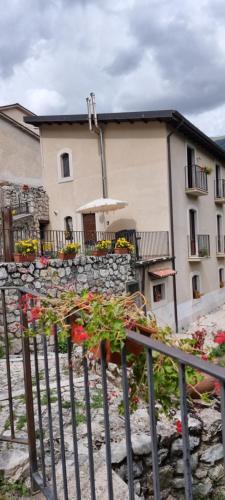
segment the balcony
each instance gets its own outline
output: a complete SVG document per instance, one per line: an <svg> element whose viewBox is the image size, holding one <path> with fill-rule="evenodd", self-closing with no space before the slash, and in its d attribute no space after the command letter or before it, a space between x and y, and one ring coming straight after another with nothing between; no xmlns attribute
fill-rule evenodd
<svg viewBox="0 0 225 500"><path fill-rule="evenodd" d="M208 193L208 182L207 175L206 171L199 166L197 165L194 165L190 166L186 166L185 169L185 190L186 194L197 197L198 196L207 195Z"/></svg>
<svg viewBox="0 0 225 500"><path fill-rule="evenodd" d="M222 236L217 236L216 239L216 254L217 258L225 258L225 237L224 235Z"/></svg>
<svg viewBox="0 0 225 500"><path fill-rule="evenodd" d="M196 235L196 237L192 239L189 235L188 238L188 257L189 261L194 262L198 262L205 258L210 257L210 236L208 235Z"/></svg>
<svg viewBox="0 0 225 500"><path fill-rule="evenodd" d="M220 204L224 204L225 202L225 179L216 179L214 182L214 189L215 203Z"/></svg>

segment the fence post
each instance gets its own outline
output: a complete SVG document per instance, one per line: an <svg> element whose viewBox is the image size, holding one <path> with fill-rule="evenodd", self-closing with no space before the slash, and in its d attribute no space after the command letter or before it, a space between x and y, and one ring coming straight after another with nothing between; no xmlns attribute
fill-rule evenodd
<svg viewBox="0 0 225 500"><path fill-rule="evenodd" d="M6 262L10 262L14 261L14 251L13 232L12 211L10 208L4 208L2 211L2 216L3 238L3 249L4 261Z"/></svg>
<svg viewBox="0 0 225 500"><path fill-rule="evenodd" d="M24 379L24 383L26 403L27 429L28 437L29 459L30 470L31 486L32 492L38 491L38 488L33 478L33 474L38 471L37 462L36 437L35 434L34 409L33 402L32 377L31 366L29 337L24 335L24 330L26 330L28 326L27 318L21 307L21 323L22 345L23 363ZM22 304L22 294L23 293L19 292L19 303Z"/></svg>

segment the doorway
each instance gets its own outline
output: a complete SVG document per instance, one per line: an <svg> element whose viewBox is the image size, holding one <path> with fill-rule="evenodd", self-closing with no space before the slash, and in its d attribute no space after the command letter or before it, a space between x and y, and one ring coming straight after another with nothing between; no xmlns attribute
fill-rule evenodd
<svg viewBox="0 0 225 500"><path fill-rule="evenodd" d="M96 221L95 214L89 213L91 214L83 214L83 223L84 239L84 243L87 244L92 244L96 242Z"/></svg>
<svg viewBox="0 0 225 500"><path fill-rule="evenodd" d="M221 253L222 251L222 217L221 215L217 215L217 247L218 253Z"/></svg>
<svg viewBox="0 0 225 500"><path fill-rule="evenodd" d="M195 187L194 176L194 167L193 169L195 162L195 150L189 146L187 146L187 163L188 181L188 188L192 188Z"/></svg>

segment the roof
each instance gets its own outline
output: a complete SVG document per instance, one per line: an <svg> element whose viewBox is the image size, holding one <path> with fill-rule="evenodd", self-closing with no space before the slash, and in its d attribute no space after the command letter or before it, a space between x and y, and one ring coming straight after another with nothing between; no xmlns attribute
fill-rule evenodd
<svg viewBox="0 0 225 500"><path fill-rule="evenodd" d="M0 104L0 111L4 112L5 110L9 109L18 108L25 113L32 116L36 116L35 113L32 112L23 106L19 103L12 103L14 104L3 105L1 106Z"/></svg>
<svg viewBox="0 0 225 500"><path fill-rule="evenodd" d="M161 269L156 269L149 271L149 273L154 279L161 278L165 278L169 276L172 276L176 274L176 270L174 270L170 268L163 268Z"/></svg>
<svg viewBox="0 0 225 500"><path fill-rule="evenodd" d="M38 134L27 127L21 123L15 120L4 112L3 113L0 106L0 118L9 122L15 127L20 129L21 130L25 133L32 136L34 138L39 141L40 141L40 138Z"/></svg>
<svg viewBox="0 0 225 500"><path fill-rule="evenodd" d="M158 110L156 111L144 111L130 112L108 113L102 113L98 114L98 121L103 124L112 123L118 123L118 124L126 122L130 123L139 122L146 122L156 121L165 122L171 125L175 129L179 127L179 131L187 135L196 142L197 142L204 147L214 156L224 161L225 161L225 153L224 149L189 121L182 114L175 110ZM88 114L80 114L78 115L58 115L34 116L24 117L24 122L40 127L43 125L60 124L81 124L88 123Z"/></svg>
<svg viewBox="0 0 225 500"><path fill-rule="evenodd" d="M221 148L225 150L225 136L222 136L214 138L213 139Z"/></svg>

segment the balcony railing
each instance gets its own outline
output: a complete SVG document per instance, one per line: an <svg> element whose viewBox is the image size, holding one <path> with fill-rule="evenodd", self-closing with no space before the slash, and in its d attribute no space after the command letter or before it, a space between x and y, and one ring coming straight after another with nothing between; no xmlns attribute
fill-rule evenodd
<svg viewBox="0 0 225 500"><path fill-rule="evenodd" d="M83 231L71 231L45 230L41 237L39 232L29 230L29 229L22 229L4 230L0 236L0 260L7 260L6 255L15 253L15 243L20 240L27 239L38 239L38 254L52 258L56 258L59 251L68 243L80 243L80 254L91 255L97 241L102 240L111 240L111 252L114 251L116 240L122 236L134 245L134 255L137 260L144 260L163 257L169 257L170 253L169 246L169 235L167 231L143 232L138 232L135 230L127 230L116 232L110 232L90 231L86 233ZM7 248L11 245L12 248Z"/></svg>
<svg viewBox="0 0 225 500"><path fill-rule="evenodd" d="M29 212L29 207L27 202L23 203L21 203L17 205L12 206L12 215L15 216L19 215L28 214Z"/></svg>
<svg viewBox="0 0 225 500"><path fill-rule="evenodd" d="M214 181L214 185L215 201L218 203L225 203L225 179L217 179Z"/></svg>
<svg viewBox="0 0 225 500"><path fill-rule="evenodd" d="M207 174L205 170L199 166L197 165L194 165L190 166L186 166L185 169L185 187L186 193L191 194L195 196L207 194L208 192L208 183Z"/></svg>
<svg viewBox="0 0 225 500"><path fill-rule="evenodd" d="M216 252L217 256L225 256L225 237L224 235L220 236L217 235L216 240Z"/></svg>
<svg viewBox="0 0 225 500"><path fill-rule="evenodd" d="M195 239L189 236L188 237L188 250L189 258L192 259L200 259L211 256L210 255L210 236L208 235L196 235Z"/></svg>

